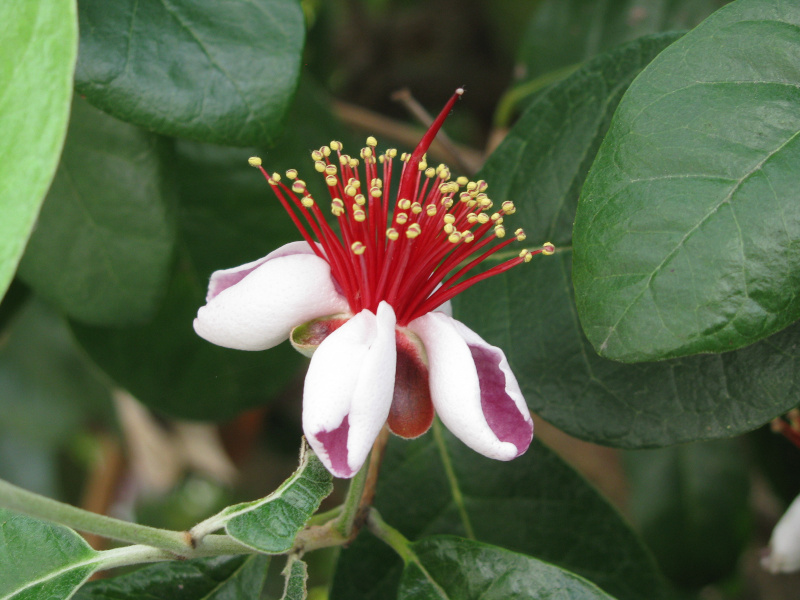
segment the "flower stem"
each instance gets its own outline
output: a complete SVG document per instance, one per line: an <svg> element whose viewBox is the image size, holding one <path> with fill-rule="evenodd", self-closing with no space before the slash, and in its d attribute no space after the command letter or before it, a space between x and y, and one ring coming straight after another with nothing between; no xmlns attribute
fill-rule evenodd
<svg viewBox="0 0 800 600"><path fill-rule="evenodd" d="M407 564L414 561L416 557L411 549L409 540L403 536L400 532L387 524L381 517L377 510L373 508L369 511L367 522L367 526L372 533L396 551L403 561Z"/></svg>
<svg viewBox="0 0 800 600"><path fill-rule="evenodd" d="M128 522L87 511L34 493L0 480L0 506L4 507L29 516L58 523L77 530L128 543L146 546L168 552L173 557L190 557L250 553L255 551L225 535L208 536L201 545L195 548L186 532L171 531Z"/></svg>
<svg viewBox="0 0 800 600"><path fill-rule="evenodd" d="M336 529L344 539L349 539L353 534L356 520L359 510L361 498L365 487L370 461L368 459L358 472L351 480L345 500L342 506L341 513L337 519Z"/></svg>

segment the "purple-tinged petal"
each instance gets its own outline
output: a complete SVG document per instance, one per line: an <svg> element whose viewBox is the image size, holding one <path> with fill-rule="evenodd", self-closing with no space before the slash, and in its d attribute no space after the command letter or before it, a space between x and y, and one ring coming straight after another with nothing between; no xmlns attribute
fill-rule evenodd
<svg viewBox="0 0 800 600"><path fill-rule="evenodd" d="M773 531L770 541L768 550L761 560L762 567L772 573L787 573L800 571L800 495L792 503Z"/></svg>
<svg viewBox="0 0 800 600"><path fill-rule="evenodd" d="M305 383L303 405L303 428L309 443L326 466L336 477L351 478L362 466L376 438L387 419L392 402L397 358L395 336L396 317L392 307L387 302L381 302L375 315L366 308L333 332L321 343L312 357Z"/></svg>
<svg viewBox="0 0 800 600"><path fill-rule="evenodd" d="M530 444L533 434L533 422L519 387L502 350L489 344L461 323L441 313L432 312L411 322L408 327L422 339L428 358L432 400L437 413L445 425L468 446L489 457L501 460L510 460L525 452Z"/></svg>
<svg viewBox="0 0 800 600"><path fill-rule="evenodd" d="M292 253L263 261L237 282L219 291L205 306L200 308L193 328L204 339L221 346L243 350L263 350L274 346L287 339L292 327L322 316L349 311L347 300L337 291L328 263L314 254L304 253Z"/></svg>
<svg viewBox="0 0 800 600"><path fill-rule="evenodd" d="M224 290L238 283L258 267L268 261L285 256L300 254L307 254L314 255L314 252L307 242L303 241L291 242L277 249L266 256L255 261L229 269L218 270L211 274L206 298L206 302L208 302Z"/></svg>

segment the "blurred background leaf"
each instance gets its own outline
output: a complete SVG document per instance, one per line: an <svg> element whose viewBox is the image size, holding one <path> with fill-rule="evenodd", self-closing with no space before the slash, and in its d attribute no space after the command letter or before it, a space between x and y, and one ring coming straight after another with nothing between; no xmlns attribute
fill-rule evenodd
<svg viewBox="0 0 800 600"><path fill-rule="evenodd" d="M525 455L509 463L500 463L480 456L442 429L410 442L392 437L382 468L375 505L385 520L411 540L421 540L430 535L447 533L467 537L541 559L587 578L620 600L654 600L665 597L666 589L652 557L622 518L593 488L557 456L536 441ZM401 562L390 548L365 532L340 555L331 595L332 600L380 599L393 597L398 584Z"/></svg>
<svg viewBox="0 0 800 600"><path fill-rule="evenodd" d="M248 2L209 0L122 0L111 3L101 0L81 0L79 10L81 36L75 88L93 104L118 118L163 134L222 144L241 145L270 144L276 140L297 84L305 33L302 13L297 0L255 0Z"/></svg>
<svg viewBox="0 0 800 600"><path fill-rule="evenodd" d="M77 98L73 105L69 129L59 168L20 266L19 276L39 294L76 321L94 325L124 325L143 321L151 317L163 295L173 260L176 197L173 174L167 167L169 145L157 136L108 116Z"/></svg>

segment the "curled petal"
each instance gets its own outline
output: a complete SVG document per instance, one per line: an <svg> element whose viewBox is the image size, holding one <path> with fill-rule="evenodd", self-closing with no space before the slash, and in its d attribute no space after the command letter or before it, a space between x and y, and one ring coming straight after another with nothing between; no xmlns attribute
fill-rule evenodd
<svg viewBox="0 0 800 600"><path fill-rule="evenodd" d="M198 335L217 345L243 350L263 350L274 346L285 340L294 326L319 317L349 310L347 301L337 290L327 262L312 253L303 252L275 255L287 249L287 245L261 260L241 267L239 272L233 269L222 275L215 274L209 289L210 301L199 309L194 328ZM309 250L308 244L302 243Z"/></svg>
<svg viewBox="0 0 800 600"><path fill-rule="evenodd" d="M366 309L356 315L326 338L313 355L305 383L303 405L303 428L309 443L329 470L336 476L346 478L352 477L362 466L377 436L387 419L392 401L396 367L395 314L389 303L381 302L375 315Z"/></svg>
<svg viewBox="0 0 800 600"><path fill-rule="evenodd" d="M772 534L766 555L761 560L762 567L773 573L788 573L800 570L800 495L793 502L776 526Z"/></svg>
<svg viewBox="0 0 800 600"><path fill-rule="evenodd" d="M217 270L211 275L206 298L207 303L221 292L239 282L261 265L270 260L286 256L299 254L314 255L314 252L307 242L302 241L288 243L272 252L263 258L229 269Z"/></svg>
<svg viewBox="0 0 800 600"><path fill-rule="evenodd" d="M445 425L468 446L492 459L511 460L527 450L533 436L533 423L518 384L502 351L498 348L490 345L463 324L441 313L431 312L413 321L407 326L423 340L428 357L432 401L437 413Z"/></svg>

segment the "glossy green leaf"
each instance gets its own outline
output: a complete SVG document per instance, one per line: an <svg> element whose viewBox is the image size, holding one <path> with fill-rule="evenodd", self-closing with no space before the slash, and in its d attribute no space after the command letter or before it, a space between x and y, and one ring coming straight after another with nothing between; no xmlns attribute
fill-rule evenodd
<svg viewBox="0 0 800 600"><path fill-rule="evenodd" d="M535 441L525 455L505 464L485 458L465 446L437 424L435 432L413 441L392 439L383 463L375 504L384 520L412 540L421 540L433 534L456 534L499 546L549 562L587 578L621 600L656 600L664 597L664 584L648 552L618 513L584 480L551 451ZM378 600L395 596L401 563L391 549L371 536L363 535L340 555L331 596L332 600Z"/></svg>
<svg viewBox="0 0 800 600"><path fill-rule="evenodd" d="M77 533L64 527L37 520L0 508L0 600L41 600L45 598L67 598L97 569L100 555L91 548Z"/></svg>
<svg viewBox="0 0 800 600"><path fill-rule="evenodd" d="M548 600L556 596L567 600L614 600L610 596L588 581L574 574L533 558L482 543L450 536L434 536L419 541L410 546L415 558L406 565L401 580L397 600Z"/></svg>
<svg viewBox="0 0 800 600"><path fill-rule="evenodd" d="M55 171L66 131L72 94L72 78L77 52L77 22L75 0L5 0L0 5L0 125L3 133L0 137L0 236L0 298L4 294L11 281Z"/></svg>
<svg viewBox="0 0 800 600"><path fill-rule="evenodd" d="M223 144L244 145L272 143L276 138L297 84L305 31L301 7L295 0L255 0L248 2L220 2L216 0L122 0L111 3L101 0L81 0L79 13L81 29L80 52L76 75L76 88L93 104L119 118L164 134Z"/></svg>
<svg viewBox="0 0 800 600"><path fill-rule="evenodd" d="M727 0L612 0L601 2L594 0L546 0L536 9L519 50L517 60L525 69L525 79L532 79L553 71L585 62L600 53L641 36L660 32L685 30L693 27L725 3Z"/></svg>
<svg viewBox="0 0 800 600"><path fill-rule="evenodd" d="M73 600L118 600L122 599L173 600L238 600L259 598L266 577L269 557L239 555L197 559L180 562L161 563L146 567L114 578L92 582L81 588Z"/></svg>
<svg viewBox="0 0 800 600"><path fill-rule="evenodd" d="M284 553L293 547L296 536L317 509L322 500L330 494L333 488L332 476L304 440L300 458L300 464L295 473L270 495L257 501L243 503L228 507L219 513L195 527L192 531L195 535L203 535L224 527L228 534L240 541L260 551L270 553Z"/></svg>
<svg viewBox="0 0 800 600"><path fill-rule="evenodd" d="M658 57L640 76L623 98L586 182L576 216L574 278L578 311L586 336L601 355L628 362L660 359L706 352L723 352L748 345L780 330L800 318L800 206L796 169L800 155L800 67L793 57L800 56L800 4L775 0L742 0L725 7Z"/></svg>
<svg viewBox="0 0 800 600"><path fill-rule="evenodd" d="M325 107L325 97L307 82L303 85L284 137L276 147L265 153L252 149L234 149L185 141L177 143L177 171L180 195L178 257L164 301L154 320L142 326L123 328L73 327L76 335L93 360L117 382L144 403L160 411L189 419L227 419L244 409L268 403L296 374L304 360L286 343L265 352L246 352L218 347L196 335L191 324L205 300L208 278L214 270L229 268L258 259L283 244L300 238L261 175L246 163L249 155L261 154L268 169L306 168L313 173L307 178L310 189L314 184L313 164L308 155L308 147L318 147L331 139L340 138L340 128Z"/></svg>
<svg viewBox="0 0 800 600"><path fill-rule="evenodd" d="M490 183L489 194L496 199L514 199L518 212L507 221L526 230L529 245L550 240L562 249L553 256L540 258L476 286L457 298L456 314L488 340L504 349L532 410L560 428L579 437L622 447L655 447L687 441L728 437L756 428L796 405L800 391L794 376L800 356L800 329L794 328L738 352L715 356L700 356L648 364L627 365L599 357L587 341L576 316L571 284L571 235L579 191L621 96L637 72L674 38L667 35L640 39L594 60L566 80L542 94L528 109L479 174Z"/></svg>
<svg viewBox="0 0 800 600"><path fill-rule="evenodd" d="M625 457L630 487L630 507L635 521L666 574L683 588L697 588L712 583L732 574L749 539L751 521L749 473L748 465L738 441L720 440L712 442L684 445L663 449L627 453Z"/></svg>
<svg viewBox="0 0 800 600"><path fill-rule="evenodd" d="M61 163L20 266L20 277L42 296L76 320L95 325L123 325L141 321L152 316L162 295L172 262L172 249L175 234L174 222L175 188L162 159L165 149L163 139L108 116L76 98Z"/></svg>
<svg viewBox="0 0 800 600"><path fill-rule="evenodd" d="M288 561L283 573L286 578L284 593L281 600L304 600L308 599L307 584L308 575L307 566L305 562L293 556Z"/></svg>

